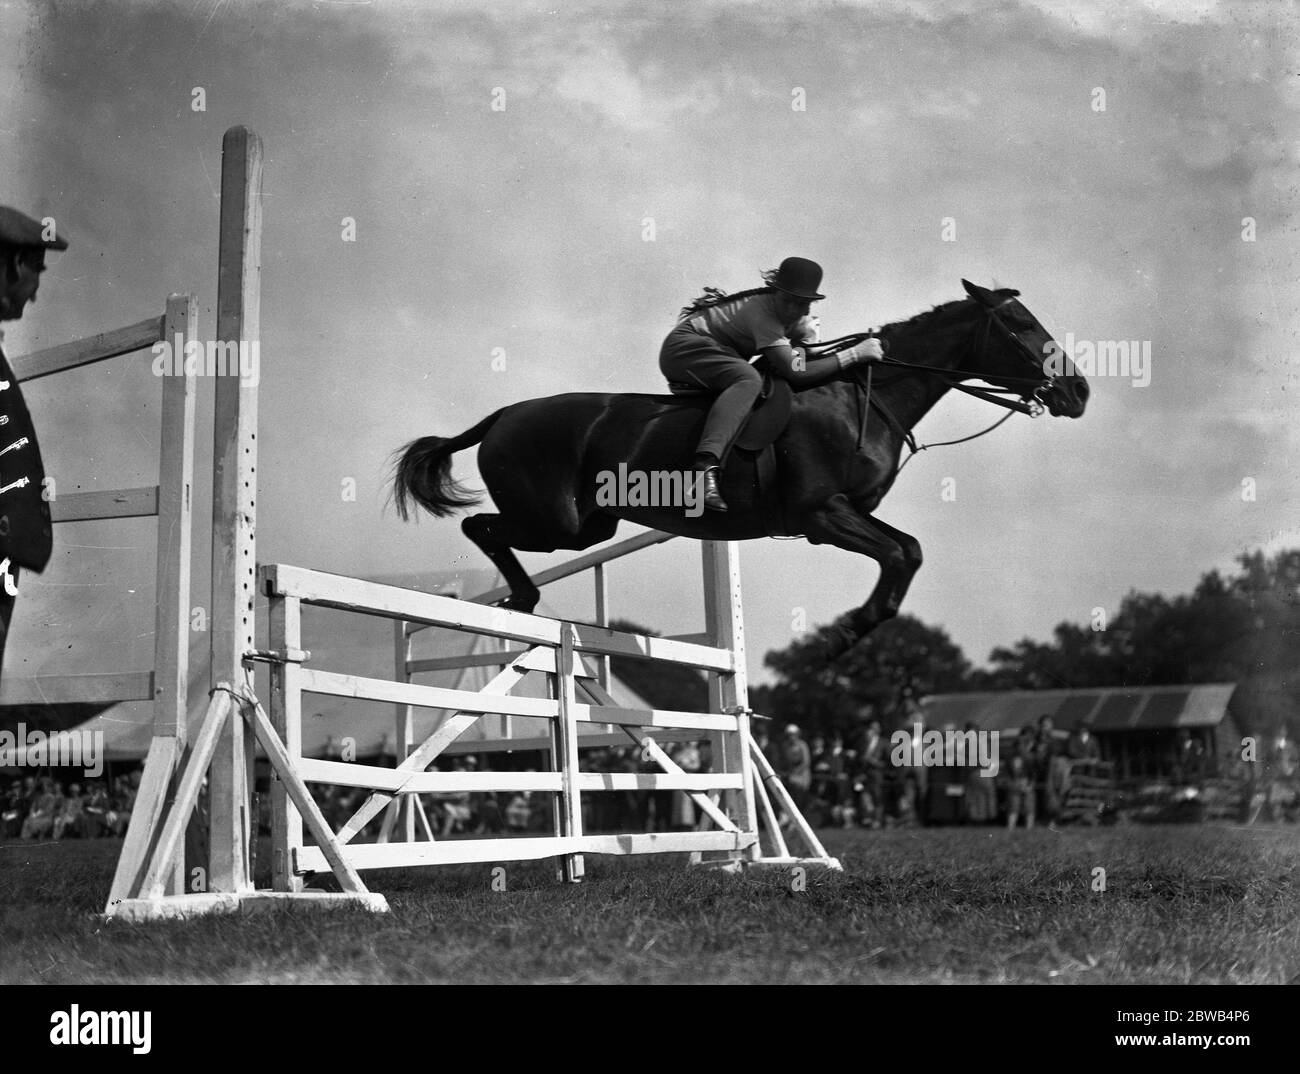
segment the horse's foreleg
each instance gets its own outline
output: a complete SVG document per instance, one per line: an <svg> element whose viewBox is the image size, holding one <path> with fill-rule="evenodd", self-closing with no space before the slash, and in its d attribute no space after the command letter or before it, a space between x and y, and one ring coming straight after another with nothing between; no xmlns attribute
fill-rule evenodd
<svg viewBox="0 0 1300 1074"><path fill-rule="evenodd" d="M922 563L920 545L913 537L871 517L858 513L844 496L836 496L810 515L803 529L810 542L831 544L849 551L868 556L880 565L881 573L867 601L847 617L847 623L835 624L827 649L827 659L835 659L881 623L896 615L913 577Z"/></svg>

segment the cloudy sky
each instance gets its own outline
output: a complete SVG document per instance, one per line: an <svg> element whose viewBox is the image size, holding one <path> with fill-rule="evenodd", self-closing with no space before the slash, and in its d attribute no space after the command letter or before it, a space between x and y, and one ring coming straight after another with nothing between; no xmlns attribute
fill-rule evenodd
<svg viewBox="0 0 1300 1074"><path fill-rule="evenodd" d="M8 2L0 7L0 202L58 219L73 247L51 259L38 304L5 332L11 355L158 314L169 291L196 293L204 332L212 332L221 135L235 122L254 128L266 143L259 556L356 576L476 567L483 561L452 521L402 525L384 506L387 453L415 435L454 433L514 400L572 390L661 391L656 352L679 307L706 283L740 290L789 253L815 258L826 266L822 320L834 335L892 320L960 295L960 277L1020 288L1025 303L1058 338L1149 341L1150 385L1100 376L1082 421L1015 419L977 443L925 453L907 469L879 516L922 540L927 560L905 608L947 629L977 663L994 647L1115 606L1129 589L1180 592L1245 548L1300 546L1296 497L1297 173L1298 28L1284 4L978 2L602 4L121 2L51 5ZM8 670L24 674L148 664L152 626L151 533L145 522L60 527L55 561L42 578L25 577ZM28 391L48 468L64 490L146 484L156 479L158 383L138 361L39 382ZM877 569L845 551L767 540L742 547L753 671L766 650L788 644L800 609L817 625L865 598ZM699 628L698 554L679 540L611 572L614 611L669 633ZM923 441L967 435L996 417L981 402L947 398L919 427ZM582 615L589 601L576 584L547 595L552 605ZM342 242L344 218L356 220L356 242ZM457 473L477 477L469 452Z"/></svg>

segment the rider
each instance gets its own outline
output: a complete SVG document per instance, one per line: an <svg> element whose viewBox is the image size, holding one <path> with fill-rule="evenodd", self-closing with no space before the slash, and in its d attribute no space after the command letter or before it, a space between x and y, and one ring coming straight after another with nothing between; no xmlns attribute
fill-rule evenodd
<svg viewBox="0 0 1300 1074"><path fill-rule="evenodd" d="M729 296L713 288L682 311L677 325L662 344L659 365L674 392L706 390L716 394L694 458L694 469L703 473L705 506L715 510L728 510L717 486L718 469L760 393L763 379L748 359L761 353L773 374L789 382L796 391L825 383L856 363L879 360L883 351L874 337L833 356L813 358L807 344L816 340L810 304L826 297L818 292L823 273L821 266L811 260L789 256L775 270L762 273L767 286Z"/></svg>

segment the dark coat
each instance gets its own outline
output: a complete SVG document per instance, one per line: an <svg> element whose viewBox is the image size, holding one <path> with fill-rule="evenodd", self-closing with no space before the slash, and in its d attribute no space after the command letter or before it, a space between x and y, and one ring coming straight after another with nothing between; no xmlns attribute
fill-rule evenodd
<svg viewBox="0 0 1300 1074"><path fill-rule="evenodd" d="M17 381L2 350L0 350L0 560L9 559L11 564L38 572L44 569L52 553L52 525L49 505L43 497L44 471L34 428Z"/></svg>

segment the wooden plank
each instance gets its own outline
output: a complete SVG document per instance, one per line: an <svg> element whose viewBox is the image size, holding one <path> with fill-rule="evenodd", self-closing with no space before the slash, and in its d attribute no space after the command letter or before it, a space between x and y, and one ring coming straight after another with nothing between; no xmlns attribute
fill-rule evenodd
<svg viewBox="0 0 1300 1074"><path fill-rule="evenodd" d="M726 649L676 641L666 638L637 635L588 624L574 623L575 638L574 647L580 652L623 656L673 663L715 671L731 671L735 666L734 654Z"/></svg>
<svg viewBox="0 0 1300 1074"><path fill-rule="evenodd" d="M154 701L154 673L149 671L58 676L42 676L29 678L7 677L0 683L0 705L45 705L79 703L94 703L106 705L131 701Z"/></svg>
<svg viewBox="0 0 1300 1074"><path fill-rule="evenodd" d="M739 785L739 775L724 773L609 773L583 772L578 775L578 787L584 791L600 791L679 790L699 793L714 789L736 789Z"/></svg>
<svg viewBox="0 0 1300 1074"><path fill-rule="evenodd" d="M113 913L105 916L128 923L147 923L157 921L186 921L206 916L264 910L278 910L289 907L314 911L328 909L362 909L376 913L387 912L389 908L385 896L370 892L356 893L312 891L294 892L251 891L242 893L192 893L165 899L128 899L117 905Z"/></svg>
<svg viewBox="0 0 1300 1074"><path fill-rule="evenodd" d="M273 768L270 783L272 830L272 888L282 892L298 892L302 890L302 880L293 871L294 852L304 844L302 815L294 809L283 780ZM302 765L302 728L301 665L295 662L270 665L270 699L272 723L294 765ZM269 637L273 649L302 648L301 607L296 598L272 597L269 601Z"/></svg>
<svg viewBox="0 0 1300 1074"><path fill-rule="evenodd" d="M726 795L726 812L741 830L757 833L757 820L747 744L750 740L748 706L746 654L738 545L733 542L708 541L702 544L702 560L706 631L713 645L731 651L735 657L734 667L728 671L709 674L710 708L715 712L736 714L737 728L736 733L714 732L711 737L713 765L718 770L738 774L741 778L740 790ZM756 838L749 855L752 859L761 855L761 848Z"/></svg>
<svg viewBox="0 0 1300 1074"><path fill-rule="evenodd" d="M765 785L780 802L782 807L789 815L808 846L811 857L831 859L814 831L808 823L766 758L751 738L749 742L751 756L759 774L763 778Z"/></svg>
<svg viewBox="0 0 1300 1074"><path fill-rule="evenodd" d="M390 793L419 794L508 791L560 791L562 782L556 773L499 771L411 772L390 768L352 763L303 758L298 764L298 771L305 782L376 789Z"/></svg>
<svg viewBox="0 0 1300 1074"><path fill-rule="evenodd" d="M261 705L255 703L243 709L244 719L251 722L257 739L280 778L288 795L316 841L318 849L328 864L336 880L345 892L363 893L367 890L356 871L343 857L343 848L336 840L333 832L294 767L294 763Z"/></svg>
<svg viewBox="0 0 1300 1074"><path fill-rule="evenodd" d="M213 693L200 731L193 744L172 805L140 888L140 897L151 899L161 898L190 816L194 809L203 781L217 749L220 738L233 708L233 702L226 688Z"/></svg>
<svg viewBox="0 0 1300 1074"><path fill-rule="evenodd" d="M151 741L139 787L132 810L128 828L118 860L105 912L121 901L138 895L155 842L178 762L183 752L183 744L176 737L156 736Z"/></svg>
<svg viewBox="0 0 1300 1074"><path fill-rule="evenodd" d="M593 572L595 615L597 626L609 627L608 602L608 587L604 562L594 565ZM608 690L610 675L610 664L608 656L599 656L596 661L596 678L601 685Z"/></svg>
<svg viewBox="0 0 1300 1074"><path fill-rule="evenodd" d="M149 347L164 338L164 317L154 316L122 328L101 333L11 359L11 368L19 383L25 383L60 372L127 354Z"/></svg>
<svg viewBox="0 0 1300 1074"><path fill-rule="evenodd" d="M302 690L312 693L377 701L400 702L426 708L448 709L460 712L504 714L554 719L557 713L556 704L545 699L484 694L480 691L470 691L349 675L308 668L302 668Z"/></svg>
<svg viewBox="0 0 1300 1074"><path fill-rule="evenodd" d="M606 548L587 553L563 564L542 571L531 577L535 586L541 587L550 583L573 575L598 565L608 563L645 548L674 539L672 534L651 530L624 540ZM468 599L475 604L491 605L511 594L509 586L500 586Z"/></svg>
<svg viewBox="0 0 1300 1074"><path fill-rule="evenodd" d="M773 842L778 857L789 857L789 850L780 827L779 821L775 813L763 782L758 780L755 771L751 765L751 778L753 782L753 795L758 807L760 815Z"/></svg>
<svg viewBox="0 0 1300 1074"><path fill-rule="evenodd" d="M583 836L583 828L580 796L577 722L574 713L576 703L574 673L574 624L565 623L561 638L561 644L556 653L555 695L559 713L554 726L556 749L562 783L560 795L560 824L557 834L563 837L575 838ZM585 872L582 855L570 854L561 859L565 882L577 883Z"/></svg>
<svg viewBox="0 0 1300 1074"><path fill-rule="evenodd" d="M240 379L238 363L215 375L211 641L211 681L243 682L242 658L254 645L254 628L258 394L257 381ZM231 127L223 137L215 339L224 344L259 346L260 314L262 145L259 138L245 127ZM250 789L247 784L246 723L232 718L210 771L211 828L209 877L211 890L239 892L251 887L247 871L250 837L249 815Z"/></svg>
<svg viewBox="0 0 1300 1074"><path fill-rule="evenodd" d="M577 854L629 855L677 852L739 850L749 846L754 838L753 833L710 831L599 835L568 837L547 836L491 839L450 839L435 842L352 844L343 848L344 858L357 870L533 860ZM297 869L304 873L328 871L328 864L319 847L303 847L298 854Z"/></svg>
<svg viewBox="0 0 1300 1074"><path fill-rule="evenodd" d="M737 717L728 715L683 712L671 710L652 710L630 709L612 706L588 706L578 705L575 711L577 719L582 722L661 728L678 728L688 730L735 732L738 724Z"/></svg>
<svg viewBox="0 0 1300 1074"><path fill-rule="evenodd" d="M503 637L535 644L558 645L560 630L559 621L504 609L483 607L466 601L283 564L271 564L262 566L262 574L269 592L295 596L308 604Z"/></svg>
<svg viewBox="0 0 1300 1074"><path fill-rule="evenodd" d="M163 377L159 475L159 484L156 490L158 519L154 681L154 735L175 737L183 747L187 734L193 513L196 377L191 373ZM168 299L164 325L164 339L184 343L197 335L197 304L192 296L171 295Z"/></svg>
<svg viewBox="0 0 1300 1074"><path fill-rule="evenodd" d="M410 755L414 745L413 721L414 717L414 706L399 702L394 707L396 740L395 747L395 758L399 763ZM409 667L411 652L411 645L406 623L402 621L393 621L394 650L394 679L399 682L409 682L411 673ZM408 843L415 840L416 820L414 806L417 800L410 796L404 796L398 801L403 823L403 836Z"/></svg>
<svg viewBox="0 0 1300 1074"><path fill-rule="evenodd" d="M513 663L517 658L532 650L522 649L515 649L496 652L470 653L462 656L408 660L405 671L410 675L445 670L461 670L467 668L487 666L503 666Z"/></svg>
<svg viewBox="0 0 1300 1074"><path fill-rule="evenodd" d="M160 493L158 486L144 486L135 488L71 493L59 495L49 501L52 521L58 523L105 519L154 516L159 514Z"/></svg>
<svg viewBox="0 0 1300 1074"><path fill-rule="evenodd" d="M553 647L559 644L561 625L557 620L505 609L483 607L471 602L280 564L271 564L261 568L269 591L296 596L308 604L428 624ZM587 624L572 624L575 632L574 647L577 651L666 661L713 670L732 671L735 663L733 653L723 649L622 632Z"/></svg>

